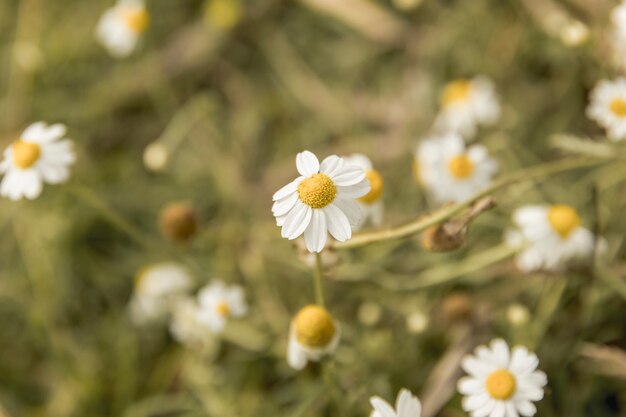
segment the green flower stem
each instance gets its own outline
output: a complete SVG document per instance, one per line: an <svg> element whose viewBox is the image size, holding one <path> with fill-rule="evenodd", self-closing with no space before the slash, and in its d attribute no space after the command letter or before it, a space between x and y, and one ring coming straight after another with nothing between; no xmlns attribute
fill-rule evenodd
<svg viewBox="0 0 626 417"><path fill-rule="evenodd" d="M325 305L324 300L323 290L322 283L322 274L323 276L322 266L321 253L315 253L315 260L316 260L315 264L314 275L314 287L316 299L316 303L322 307Z"/></svg>
<svg viewBox="0 0 626 417"><path fill-rule="evenodd" d="M482 198L507 185L525 180L541 178L558 173L598 165L608 159L573 158L570 158L538 165L511 173L492 183L492 185L463 202L444 207L428 215L419 218L407 224L392 228L354 235L352 239L345 242L333 242L332 247L336 249L348 249L360 247L372 243L404 238L417 234L431 227L441 223L453 217Z"/></svg>

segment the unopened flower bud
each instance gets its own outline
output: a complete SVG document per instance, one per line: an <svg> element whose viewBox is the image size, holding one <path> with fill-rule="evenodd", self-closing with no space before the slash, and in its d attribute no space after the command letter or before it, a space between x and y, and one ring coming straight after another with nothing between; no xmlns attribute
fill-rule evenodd
<svg viewBox="0 0 626 417"><path fill-rule="evenodd" d="M473 309L472 308L472 301L468 295L461 293L451 293L444 298L441 305L441 314L444 321L449 323L465 321L471 317Z"/></svg>
<svg viewBox="0 0 626 417"><path fill-rule="evenodd" d="M173 241L181 243L187 242L196 234L198 226L198 222L196 213L193 207L187 203L179 202L173 202L165 206L160 215L159 221L160 229L164 236Z"/></svg>
<svg viewBox="0 0 626 417"><path fill-rule="evenodd" d="M155 172L160 171L165 167L169 160L169 151L163 144L156 142L150 144L145 148L143 156L143 161L146 168L150 170Z"/></svg>
<svg viewBox="0 0 626 417"><path fill-rule="evenodd" d="M427 315L420 311L416 311L408 315L406 319L406 324L407 330L411 333L415 334L419 334L425 331L428 327L429 323L429 319Z"/></svg>
<svg viewBox="0 0 626 417"><path fill-rule="evenodd" d="M521 326L527 323L530 319L530 315L529 311L527 307L521 304L516 303L511 305L507 308L506 315L507 320L514 326Z"/></svg>

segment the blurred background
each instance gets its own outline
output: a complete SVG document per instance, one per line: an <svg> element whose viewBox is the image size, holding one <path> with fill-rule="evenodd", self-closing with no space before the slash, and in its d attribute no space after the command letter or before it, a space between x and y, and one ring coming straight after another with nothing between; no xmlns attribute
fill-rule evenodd
<svg viewBox="0 0 626 417"><path fill-rule="evenodd" d="M565 133L597 139L603 132L583 115L589 91L599 79L618 76L607 54L605 34L613 1L605 0L184 0L147 0L150 23L135 52L124 60L113 59L97 41L94 31L102 13L114 4L107 0L1 0L0 5L0 141L7 147L27 125L37 120L65 123L78 155L69 184L47 187L37 201L0 201L0 416L368 416L372 394L392 400L400 387L408 387L424 401L424 416L463 416L456 384L460 356L497 335L536 350L549 381L545 399L537 404L540 416L626 416L626 268L623 243L626 166L621 159L539 180L516 183L497 192L498 207L477 218L463 248L442 255L423 251L417 238L334 252L325 287L328 308L342 324L342 342L333 359L299 373L288 368L285 358L289 321L298 309L314 300L309 268L289 241L282 239L270 210L272 193L295 177L295 154L307 148L318 155L366 153L385 179L385 224L398 225L434 209L411 175L415 146L432 126L444 84L457 78L485 75L494 80L504 112L496 125L480 131L477 140L489 148L504 173L582 152ZM174 342L165 325L135 326L127 312L137 271L148 264L174 260L189 269L197 289L217 277L243 286L251 312L199 350ZM602 257L561 274L518 273L501 241L515 207L542 202L570 204L581 213L583 224L606 238L608 250ZM194 208L199 225L193 240L184 244L172 242L161 233L158 219L164 206L178 200ZM619 143L610 152L622 152Z"/></svg>

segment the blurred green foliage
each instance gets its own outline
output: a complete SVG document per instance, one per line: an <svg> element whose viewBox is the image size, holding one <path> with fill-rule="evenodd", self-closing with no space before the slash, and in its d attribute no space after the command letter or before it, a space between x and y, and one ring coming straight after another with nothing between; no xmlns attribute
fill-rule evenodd
<svg viewBox="0 0 626 417"><path fill-rule="evenodd" d="M348 15L316 6L336 3L325 1L240 0L240 18L232 28L222 29L211 8L201 1L148 0L151 25L140 48L128 59L116 62L95 42L94 27L110 0L3 0L0 4L0 138L8 145L33 120L65 123L80 155L69 185L48 186L37 201L0 202L0 259L0 402L7 416L368 416L368 397L378 394L390 400L405 386L434 404L443 399L441 416L461 416L460 397L453 393L458 370L453 357L497 335L536 348L549 380L546 398L538 404L540 416L617 416L626 414L626 381L602 373L579 354L584 342L626 348L624 218L626 166L621 160L536 181L519 183L497 193L498 207L476 220L465 247L448 255L422 252L416 239L378 244L339 254L340 262L326 283L327 304L343 325L343 340L333 360L295 374L284 361L290 315L313 299L310 271L277 229L270 211L272 193L294 175L294 155L305 148L320 154L368 153L384 176L388 224L399 224L432 209L410 175L415 140L429 132L443 84L457 77L485 74L495 80L505 111L498 126L481 131L479 139L499 159L503 173L557 158L565 153L550 146L548 136L563 132L594 137L602 132L583 116L588 92L598 79L614 75L603 52L601 37L611 2L566 0L555 2L593 29L589 43L573 49L545 31L529 10L538 2L515 0L426 0L412 10L400 11L387 1L351 1ZM246 320L231 325L221 341L205 352L190 351L171 341L164 326L136 328L129 322L127 308L135 272L146 263L175 259L189 266L199 286L215 277L244 285L252 312ZM603 258L564 274L520 274L498 248L513 208L536 202L562 202L579 208L585 224L605 236L610 250ZM187 248L170 244L158 233L158 210L174 199L193 202L201 219L201 232ZM144 147L157 140L172 152L164 171L151 173L142 163ZM508 305L519 302L530 310L530 321L515 327L505 318ZM416 311L428 317L429 327L419 335L407 331L406 317ZM468 314L450 314L450 294L461 294ZM372 323L361 316L364 302L380 314ZM374 3L376 20L359 21ZM431 373L439 366L447 379Z"/></svg>

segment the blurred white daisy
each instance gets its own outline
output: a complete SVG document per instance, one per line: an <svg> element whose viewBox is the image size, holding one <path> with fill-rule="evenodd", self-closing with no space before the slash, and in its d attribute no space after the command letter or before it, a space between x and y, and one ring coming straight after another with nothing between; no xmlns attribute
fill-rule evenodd
<svg viewBox="0 0 626 417"><path fill-rule="evenodd" d="M460 379L458 383L458 391L464 395L462 406L473 417L504 417L533 416L536 412L536 408L533 402L541 400L544 394L544 387L547 383L547 378L544 372L537 370L539 361L536 355L523 346L515 346L511 352L506 342L500 338L491 342L490 347L482 345L475 349L475 355L467 355L462 362L462 368L470 375Z"/></svg>
<svg viewBox="0 0 626 417"><path fill-rule="evenodd" d="M396 400L395 408L382 398L375 396L370 398L370 403L374 409L370 415L370 417L421 417L421 403L417 397L413 395L408 389L402 389L399 393Z"/></svg>
<svg viewBox="0 0 626 417"><path fill-rule="evenodd" d="M338 322L334 320L328 311L322 307L317 305L309 305L302 308L291 321L289 336L287 360L290 366L297 370L303 369L309 361L319 361L324 355L331 354L337 347L340 337L340 327Z"/></svg>
<svg viewBox="0 0 626 417"><path fill-rule="evenodd" d="M441 98L441 109L435 122L435 129L442 131L449 131L458 133L467 139L474 136L479 125L489 125L495 123L500 115L500 107L493 82L485 77L481 76L470 79L461 79L450 82L445 86Z"/></svg>
<svg viewBox="0 0 626 417"><path fill-rule="evenodd" d="M96 31L97 38L113 57L120 58L127 57L134 51L141 36L145 31L149 24L149 16L143 0L118 0L116 4L111 8L104 12L98 23Z"/></svg>
<svg viewBox="0 0 626 417"><path fill-rule="evenodd" d="M461 202L487 187L497 170L497 162L489 156L486 148L481 145L472 145L467 147L461 137L453 132L429 138L421 142L415 156L415 168L420 184L426 188L438 202L444 203L453 202Z"/></svg>
<svg viewBox="0 0 626 417"><path fill-rule="evenodd" d="M247 312L248 308L244 296L243 289L237 285L227 285L220 280L216 280L199 290L198 301L199 306L198 319L199 323L207 327L212 333L219 333L223 331L227 323L228 319L243 317Z"/></svg>
<svg viewBox="0 0 626 417"><path fill-rule="evenodd" d="M384 183L381 175L373 166L369 158L362 154L354 154L344 159L346 165L355 165L364 170L367 179L370 185L370 191L365 195L359 198L357 202L361 207L363 214L362 220L358 226L362 225L369 219L374 226L381 226L383 222L384 211L383 196Z"/></svg>
<svg viewBox="0 0 626 417"><path fill-rule="evenodd" d="M5 174L0 187L0 194L14 201L22 198L35 199L42 193L43 183L58 184L65 182L70 178L69 166L76 162L71 140L66 139L60 140L65 137L66 127L61 124L48 125L43 122L38 122L31 125L24 131L19 139L14 142L5 150L3 159L0 163L0 173Z"/></svg>
<svg viewBox="0 0 626 417"><path fill-rule="evenodd" d="M590 102L587 108L587 113L588 117L594 120L606 130L608 138L614 141L622 140L626 138L626 78L619 78L613 81L602 80L595 86L591 93Z"/></svg>
<svg viewBox="0 0 626 417"><path fill-rule="evenodd" d="M580 218L575 209L566 205L554 205L550 206L538 205L531 205L517 209L512 216L515 229L508 231L504 237L509 246L521 248L516 258L516 264L519 269L526 272L538 270L559 270L569 262L578 258L583 258L591 255L594 247L594 238L591 232L580 225Z"/></svg>
<svg viewBox="0 0 626 417"><path fill-rule="evenodd" d="M278 226L282 227L281 236L292 240L304 234L306 247L311 252L321 252L326 242L328 233L337 240L342 242L352 238L352 228L359 224L362 214L356 199L365 195L371 190L364 171L360 167L346 164L342 158L332 155L324 159L321 164L313 153L305 151L297 155L296 164L300 176L273 195L274 203L272 209Z"/></svg>
<svg viewBox="0 0 626 417"><path fill-rule="evenodd" d="M133 323L140 325L162 320L168 316L174 306L192 287L193 281L186 269L178 263L169 262L150 265L141 269L136 276L134 289L129 308Z"/></svg>
<svg viewBox="0 0 626 417"><path fill-rule="evenodd" d="M169 327L170 333L174 339L183 344L190 345L206 344L210 339L212 335L207 329L199 320L199 315L200 309L195 297L184 297L177 301L172 310L172 316Z"/></svg>

